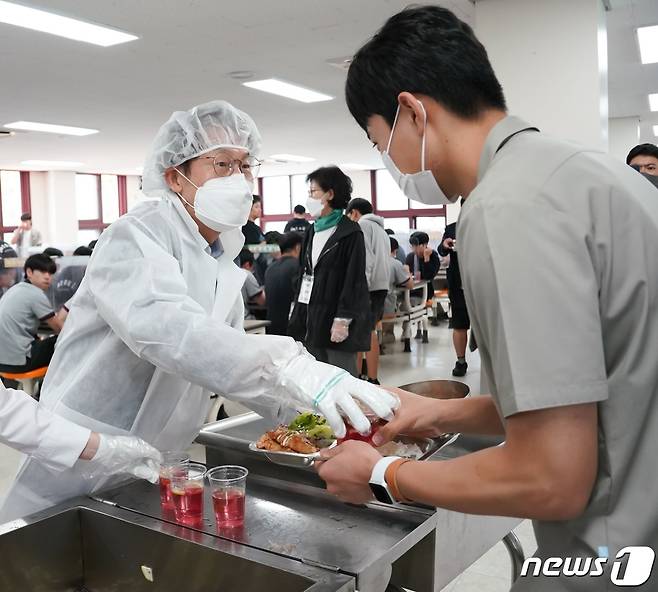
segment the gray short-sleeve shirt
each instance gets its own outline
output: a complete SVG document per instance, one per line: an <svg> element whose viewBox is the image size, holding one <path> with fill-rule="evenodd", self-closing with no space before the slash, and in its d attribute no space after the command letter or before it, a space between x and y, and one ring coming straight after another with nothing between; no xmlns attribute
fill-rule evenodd
<svg viewBox="0 0 658 592"><path fill-rule="evenodd" d="M389 277L389 290L385 302L384 312L388 314L395 312L396 308L398 292L395 290L410 279L410 274L404 269L404 265L397 258L389 257L390 274Z"/></svg>
<svg viewBox="0 0 658 592"><path fill-rule="evenodd" d="M263 291L263 287L259 285L258 281L252 272L250 272L245 276L245 281L241 289L241 292L243 300L245 313L245 318L249 317L248 303L256 296Z"/></svg>
<svg viewBox="0 0 658 592"><path fill-rule="evenodd" d="M599 469L589 505L578 519L562 522L536 522L539 557L581 557L609 553L611 565L616 553L625 546L646 545L658 550L658 479L654 478L658 442L658 192L636 171L604 154L546 137L520 120L510 116L497 124L489 135L481 159L478 184L464 204L457 227L465 295L491 391L503 418L520 412L583 403L597 403L599 416ZM543 583L523 577L514 590L604 590L611 585L609 578L551 578Z"/></svg>
<svg viewBox="0 0 658 592"><path fill-rule="evenodd" d="M40 322L54 316L55 313L44 291L28 282L22 282L11 287L0 301L0 364L15 365L24 365L30 353L31 344L35 338Z"/></svg>

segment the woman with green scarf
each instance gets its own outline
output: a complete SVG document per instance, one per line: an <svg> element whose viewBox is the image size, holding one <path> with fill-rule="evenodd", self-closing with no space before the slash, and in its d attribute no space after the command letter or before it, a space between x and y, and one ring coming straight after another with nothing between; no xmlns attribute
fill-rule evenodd
<svg viewBox="0 0 658 592"><path fill-rule="evenodd" d="M364 239L359 224L352 221L344 215L344 210L351 198L352 186L350 178L334 165L317 169L308 175L309 193L306 208L316 221L306 232L300 258L300 275L293 312L289 324L288 333L304 343L306 347L317 359L344 369L357 377L356 356L357 352L370 350L370 318L369 296L365 273L365 252Z"/></svg>

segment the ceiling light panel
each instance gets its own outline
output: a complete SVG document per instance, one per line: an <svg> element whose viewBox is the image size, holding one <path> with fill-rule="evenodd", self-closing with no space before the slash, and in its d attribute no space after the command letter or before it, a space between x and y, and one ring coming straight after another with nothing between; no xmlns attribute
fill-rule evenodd
<svg viewBox="0 0 658 592"><path fill-rule="evenodd" d="M17 121L15 122L7 123L4 127L11 129L49 133L64 135L84 136L98 133L99 130L93 129L68 126L26 121Z"/></svg>
<svg viewBox="0 0 658 592"><path fill-rule="evenodd" d="M39 160L26 160L21 162L21 164L26 166L43 167L51 167L55 168L66 167L78 167L83 165L83 162L71 161L61 161Z"/></svg>
<svg viewBox="0 0 658 592"><path fill-rule="evenodd" d="M296 163L311 162L316 159L312 158L303 156L281 153L283 154L272 154L269 158L275 161L288 162L298 162Z"/></svg>
<svg viewBox="0 0 658 592"><path fill-rule="evenodd" d="M653 111L658 111L658 93L651 93L653 94L649 94L649 100L650 110Z"/></svg>
<svg viewBox="0 0 658 592"><path fill-rule="evenodd" d="M306 103L312 103L332 100L333 97L319 92L273 78L247 82L242 84L247 87Z"/></svg>
<svg viewBox="0 0 658 592"><path fill-rule="evenodd" d="M658 25L642 27L637 29L638 43L639 41L641 61L644 64L658 63Z"/></svg>
<svg viewBox="0 0 658 592"><path fill-rule="evenodd" d="M74 40L88 43L104 47L107 47L139 39L137 36L110 28L55 14L45 11L5 1L0 1L0 22L7 24L47 33Z"/></svg>

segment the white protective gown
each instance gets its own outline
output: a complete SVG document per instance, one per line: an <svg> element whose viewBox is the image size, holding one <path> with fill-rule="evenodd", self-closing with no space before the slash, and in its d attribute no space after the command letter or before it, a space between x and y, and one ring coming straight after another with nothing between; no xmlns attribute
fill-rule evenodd
<svg viewBox="0 0 658 592"><path fill-rule="evenodd" d="M167 192L160 201L144 202L111 225L100 237L62 332L42 390L41 404L78 424L99 432L139 436L160 450L184 450L195 438L209 409L211 392L241 401L261 414L276 416L283 402L272 393L281 368L302 351L302 346L289 337L246 335L242 329L243 309L240 291L246 273L233 263L245 240L239 229L220 236L224 253L217 260L211 256L209 247L174 193ZM89 493L108 485L106 477L84 475L80 461L69 470L56 474L34 458L25 459L0 512L0 523L38 511L76 495Z"/></svg>
<svg viewBox="0 0 658 592"><path fill-rule="evenodd" d="M88 442L91 431L54 414L24 392L5 388L0 382L0 442L26 454L30 455L49 465L54 469L61 470L71 467L76 461Z"/></svg>

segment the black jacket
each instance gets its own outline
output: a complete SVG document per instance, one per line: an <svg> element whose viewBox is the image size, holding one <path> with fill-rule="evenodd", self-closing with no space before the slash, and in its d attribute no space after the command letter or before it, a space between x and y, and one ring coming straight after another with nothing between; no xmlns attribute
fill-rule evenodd
<svg viewBox="0 0 658 592"><path fill-rule="evenodd" d="M314 270L311 261L312 243L316 228L312 225L305 234L301 255L302 274L314 274L314 281L309 305L298 303L299 283L295 298L296 303L288 327L288 333L296 339L312 347L350 352L369 351L371 327L369 297L365 273L365 250L364 239L359 225L343 215L339 222L335 232L328 240L318 259ZM331 328L334 318L352 318L348 338L342 343L330 342Z"/></svg>
<svg viewBox="0 0 658 592"><path fill-rule="evenodd" d="M420 279L431 282L437 274L440 268L440 260L438 254L433 249L429 261L425 262L423 257L416 257L416 256L413 250L407 255L406 262L412 274L416 271L420 271ZM415 270L415 264L416 258L418 259L419 265L419 270Z"/></svg>
<svg viewBox="0 0 658 592"><path fill-rule="evenodd" d="M450 249L444 249L443 242L448 238L456 239L456 223L452 223L447 226L446 227L438 249L439 254L444 257L450 255L450 262L446 273L449 289L458 289L462 288L462 284L458 259L458 252Z"/></svg>

